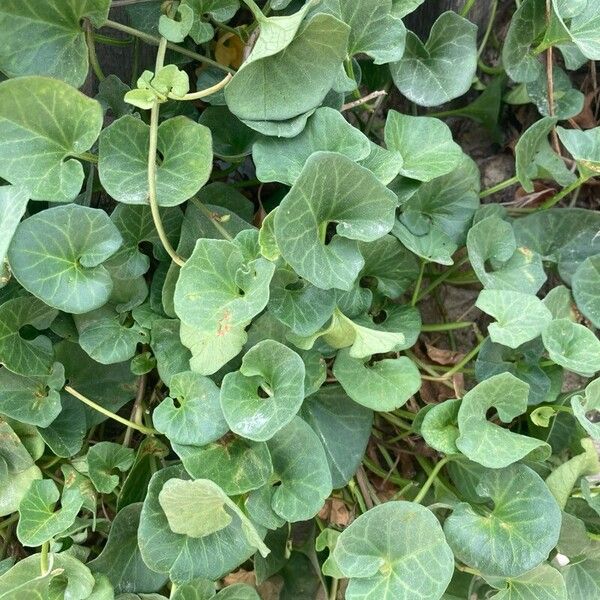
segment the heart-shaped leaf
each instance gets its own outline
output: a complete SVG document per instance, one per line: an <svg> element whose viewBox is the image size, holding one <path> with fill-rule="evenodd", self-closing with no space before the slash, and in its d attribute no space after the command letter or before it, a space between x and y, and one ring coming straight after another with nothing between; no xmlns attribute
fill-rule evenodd
<svg viewBox="0 0 600 600"><path fill-rule="evenodd" d="M451 399L432 406L426 413L420 426L420 433L427 444L438 451L448 455L457 454L460 452L456 445L456 441L460 433L458 427L458 416L461 400L455 399Z"/></svg>
<svg viewBox="0 0 600 600"><path fill-rule="evenodd" d="M158 204L162 206L176 206L192 197L207 181L212 168L212 143L209 129L183 116L177 116L162 122L158 128L157 147L163 158L161 164L156 167L156 190ZM101 182L107 193L117 200L127 204L148 204L148 169L147 160L150 132L150 127L141 120L130 115L122 117L103 130L99 142L99 160L98 169Z"/></svg>
<svg viewBox="0 0 600 600"><path fill-rule="evenodd" d="M463 397L458 416L460 435L456 441L456 447L470 459L486 467L497 469L505 467L526 457L544 459L550 455L550 447L540 440L512 432L487 420L487 411L491 408L495 408L500 419L506 424L527 410L528 385L509 373L503 373L491 377L478 384Z"/></svg>
<svg viewBox="0 0 600 600"><path fill-rule="evenodd" d="M323 107L316 110L308 120L305 128L300 134L290 139L260 138L256 141L252 149L252 155L256 168L257 177L264 182L277 181L291 186L298 178L308 158L315 152L324 151L342 154L353 160L358 161L367 157L370 151L370 141L361 132L349 124L340 112L328 107Z"/></svg>
<svg viewBox="0 0 600 600"><path fill-rule="evenodd" d="M77 488L65 489L61 496L55 482L49 479L33 481L29 489L19 504L19 520L17 528L17 535L21 543L25 546L39 546L63 532L72 525L83 504L83 499ZM55 504L60 500L61 507L58 511L54 511Z"/></svg>
<svg viewBox="0 0 600 600"><path fill-rule="evenodd" d="M225 375L221 388L220 399L224 417L232 431L246 438L256 441L265 441L271 438L294 418L300 407L304 398L304 384L305 370L303 360L293 350L274 340L264 340L249 349L244 356L239 371Z"/></svg>
<svg viewBox="0 0 600 600"><path fill-rule="evenodd" d="M539 336L552 320L552 315L541 300L532 294L528 294L509 290L482 290L475 305L484 312L494 317L496 321L488 326L489 335L493 342L502 344L513 349Z"/></svg>
<svg viewBox="0 0 600 600"><path fill-rule="evenodd" d="M99 442L91 447L87 455L88 475L94 486L98 492L107 494L112 492L117 486L120 480L119 476L115 471L125 472L132 466L134 459L134 454L133 450L116 443L108 442Z"/></svg>
<svg viewBox="0 0 600 600"><path fill-rule="evenodd" d="M351 401L339 386L324 386L316 393L305 400L301 412L302 418L308 423L318 436L325 450L330 468L333 488L338 489L346 485L355 474L361 463L371 431L373 416L371 411Z"/></svg>
<svg viewBox="0 0 600 600"><path fill-rule="evenodd" d="M229 434L216 442L207 444L203 446L187 446L174 444L174 449L180 457L187 472L194 478L210 479L216 483L227 493L231 495L239 495L259 488L267 483L273 472L269 450L264 442L255 442Z"/></svg>
<svg viewBox="0 0 600 600"><path fill-rule="evenodd" d="M343 349L337 355L333 369L333 373L348 395L356 402L367 407L380 412L387 412L403 406L419 389L421 385L421 379L417 366L407 357L391 358L374 361L352 358L349 349Z"/></svg>
<svg viewBox="0 0 600 600"><path fill-rule="evenodd" d="M542 479L526 465L514 464L507 468L485 471L476 488L479 495L492 501L493 508L478 506L476 510L466 503L459 504L444 524L444 531L456 558L487 575L499 577L518 577L534 568L547 559L549 553L556 545L560 531L561 515L559 507Z"/></svg>
<svg viewBox="0 0 600 600"><path fill-rule="evenodd" d="M102 264L116 252L123 241L117 229L104 211L72 204L52 208L38 213L23 221L18 227L9 250L9 260L13 273L21 285L49 305L64 311L77 314L91 311L103 305L108 301L113 285L109 272ZM46 234L52 230L52 237Z"/></svg>
<svg viewBox="0 0 600 600"><path fill-rule="evenodd" d="M429 117L418 117L402 114L390 109L387 116L385 128L385 142L388 149L399 153L403 159L400 175L421 181L429 181L446 174L458 167L462 160L463 153L459 145L454 142L449 127L441 120Z"/></svg>
<svg viewBox="0 0 600 600"><path fill-rule="evenodd" d="M281 254L297 273L316 286L325 289L335 288L349 290L364 264L357 241L369 242L380 238L391 230L396 206L396 196L381 184L371 172L342 155L326 152L316 152L308 158L300 175L280 205L275 216L275 234ZM336 224L336 235L327 241L327 225Z"/></svg>
<svg viewBox="0 0 600 600"><path fill-rule="evenodd" d="M76 157L89 150L98 137L102 124L102 110L100 104L63 82L45 77L30 76L3 81L0 85L0 176L13 184L22 184L31 199L64 202L73 200L79 192L84 178L83 167Z"/></svg>
<svg viewBox="0 0 600 600"><path fill-rule="evenodd" d="M596 327L600 327L600 295L597 293L600 288L600 254L588 258L580 264L573 277L572 282L573 295L579 309Z"/></svg>
<svg viewBox="0 0 600 600"><path fill-rule="evenodd" d="M453 574L453 557L437 519L429 510L417 504L401 501L386 503L373 508L356 519L339 537L333 553L334 560L344 576L350 579L346 594L347 600L412 600L416 596L425 600L438 600L448 585ZM436 577L427 576L434 568Z"/></svg>
<svg viewBox="0 0 600 600"><path fill-rule="evenodd" d="M214 441L226 434L229 428L223 415L219 401L219 388L209 379L191 371L184 371L173 375L169 382L170 396L166 398L153 410L153 421L156 428L167 436L171 442L178 444L184 444L201 446Z"/></svg>
<svg viewBox="0 0 600 600"><path fill-rule="evenodd" d="M397 87L404 96L421 106L434 106L442 104L462 95L469 90L476 70L477 54L477 26L454 12L450 11L441 15L432 26L429 38L425 44L412 32L407 32L405 52L401 60L391 65L392 76Z"/></svg>
<svg viewBox="0 0 600 600"><path fill-rule="evenodd" d="M49 307L40 300L29 296L22 296L7 301L0 305L0 362L8 369L14 373L26 376L47 376L51 371L53 355L52 344L46 336L39 336L31 340L23 337L20 329L29 324L39 330L48 328L57 315L57 311Z"/></svg>
<svg viewBox="0 0 600 600"><path fill-rule="evenodd" d="M6 0L0 8L0 28L6 33L0 54L0 68L8 77L16 77L24 75L44 75L62 80L77 87L82 86L88 74L88 51L81 22L84 18L89 19L95 27L100 27L107 20L110 4L110 0L48 0L41 5L35 0Z"/></svg>
<svg viewBox="0 0 600 600"><path fill-rule="evenodd" d="M231 501L217 485L208 480L187 480L182 466L173 466L155 473L150 482L140 517L138 540L143 560L152 570L161 573L168 573L172 580L184 582L203 577L213 580L220 578L249 558L259 546L263 552L268 553L253 527L237 506ZM159 495L168 481L175 481L177 487L166 488L180 491L166 502L166 509L170 516L192 507L194 523L210 520L215 512L210 510L198 510L197 498L201 495L219 495L222 506L232 521L228 526L203 537L195 537L173 532L170 526L170 521L159 499ZM198 555L204 557L202 561L197 560Z"/></svg>

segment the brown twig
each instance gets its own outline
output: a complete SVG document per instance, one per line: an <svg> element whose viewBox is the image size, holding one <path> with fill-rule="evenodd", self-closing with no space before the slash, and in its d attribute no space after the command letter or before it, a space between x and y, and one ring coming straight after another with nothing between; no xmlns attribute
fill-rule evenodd
<svg viewBox="0 0 600 600"><path fill-rule="evenodd" d="M377 90L369 94L354 101L347 103L342 106L341 111L343 112L361 105L366 103L376 98L378 98L387 94L386 90Z"/></svg>

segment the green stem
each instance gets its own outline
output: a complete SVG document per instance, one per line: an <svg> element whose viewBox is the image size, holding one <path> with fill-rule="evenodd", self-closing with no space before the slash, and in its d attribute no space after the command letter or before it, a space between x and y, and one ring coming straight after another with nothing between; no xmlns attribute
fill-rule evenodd
<svg viewBox="0 0 600 600"><path fill-rule="evenodd" d="M2 530L8 527L14 523L18 521L19 517L18 513L16 513L5 519L1 522L0 523L0 530Z"/></svg>
<svg viewBox="0 0 600 600"><path fill-rule="evenodd" d="M421 332L442 332L449 331L471 327L474 323L471 321L466 321L462 322L451 322L447 323L427 324L423 324L421 328Z"/></svg>
<svg viewBox="0 0 600 600"><path fill-rule="evenodd" d="M565 188L560 192L551 197L541 204L537 210L543 210L548 209L552 207L569 194L584 184L589 178L588 176L581 175L575 182Z"/></svg>
<svg viewBox="0 0 600 600"><path fill-rule="evenodd" d="M218 217L211 211L200 201L195 197L191 199L193 203L209 220L221 235L225 239L231 241L234 239L224 227L218 221Z"/></svg>
<svg viewBox="0 0 600 600"><path fill-rule="evenodd" d="M94 36L91 24L86 19L85 26L85 37L88 50L89 61L93 71L99 81L103 81L106 77L101 67L96 53Z"/></svg>
<svg viewBox="0 0 600 600"><path fill-rule="evenodd" d="M515 176L500 183L492 187L482 191L480 194L480 198L484 198L494 194L507 188L518 183L519 181L518 177Z"/></svg>
<svg viewBox="0 0 600 600"><path fill-rule="evenodd" d="M413 482L404 479L392 473L387 473L380 468L367 458L363 458L363 463L366 468L377 476L390 481L400 486L413 485Z"/></svg>
<svg viewBox="0 0 600 600"><path fill-rule="evenodd" d="M258 185L263 182L259 180L255 178L255 179L246 180L234 182L230 183L231 187L238 188L252 187L253 186Z"/></svg>
<svg viewBox="0 0 600 600"><path fill-rule="evenodd" d="M114 38L97 33L93 33L95 41L105 45L109 45L119 47L128 46L134 43L134 38L120 39Z"/></svg>
<svg viewBox="0 0 600 600"><path fill-rule="evenodd" d="M350 79L351 79L355 82L356 86L353 91L353 95L358 99L360 98L360 93L354 72L352 57L348 57L344 62L346 73Z"/></svg>
<svg viewBox="0 0 600 600"><path fill-rule="evenodd" d="M414 413L410 411L399 408L394 411L394 413L401 417L409 420L412 421L416 418L416 413Z"/></svg>
<svg viewBox="0 0 600 600"><path fill-rule="evenodd" d="M367 508L364 499L354 479L351 479L348 484L348 488L350 489L352 495L355 499L360 507L361 513L367 513Z"/></svg>
<svg viewBox="0 0 600 600"><path fill-rule="evenodd" d="M487 26L486 30L483 37L477 53L477 59L481 56L486 46L489 39L490 34L491 34L497 11L498 5L498 0L493 0L490 16Z"/></svg>
<svg viewBox="0 0 600 600"><path fill-rule="evenodd" d="M442 283L449 277L457 271L469 260L468 256L465 256L441 274L435 279L429 285L424 291L420 293L417 299L417 302L421 301L422 299L430 293Z"/></svg>
<svg viewBox="0 0 600 600"><path fill-rule="evenodd" d="M181 97L176 96L169 93L168 96L169 98L180 101L191 101L201 99L208 96L213 94L222 89L232 79L232 75L228 73L225 78L220 81L216 84L208 88L195 92L187 94Z"/></svg>
<svg viewBox="0 0 600 600"><path fill-rule="evenodd" d="M449 462L450 458L446 456L437 463L429 475L428 478L421 488L419 492L413 501L416 503L420 503L423 499L429 490L431 486L443 467Z"/></svg>
<svg viewBox="0 0 600 600"><path fill-rule="evenodd" d="M88 152L84 152L79 154L73 155L74 157L91 163L96 164L98 163L98 156L92 153Z"/></svg>
<svg viewBox="0 0 600 600"><path fill-rule="evenodd" d="M476 347L469 352L466 356L453 367L445 373L444 378L448 378L456 373L461 371L473 358L477 356L485 340L485 339L478 343Z"/></svg>
<svg viewBox="0 0 600 600"><path fill-rule="evenodd" d="M161 38L146 33L136 29L111 20L106 20L103 26L123 32L138 38L149 44L158 46L161 42ZM167 48L186 56L232 74L235 74L235 71L207 57L167 41Z"/></svg>
<svg viewBox="0 0 600 600"><path fill-rule="evenodd" d="M427 261L421 259L420 269L411 300L411 304L414 308L419 298L419 294L423 278L425 268Z"/></svg>
<svg viewBox="0 0 600 600"><path fill-rule="evenodd" d="M460 16L465 17L466 17L474 5L476 1L477 0L467 0L464 5L460 12Z"/></svg>
<svg viewBox="0 0 600 600"><path fill-rule="evenodd" d="M335 600L337 599L337 595L339 580L335 578L332 578L332 579L329 596L329 600Z"/></svg>
<svg viewBox="0 0 600 600"><path fill-rule="evenodd" d="M40 558L40 564L41 574L46 575L49 570L49 541L47 541L42 544Z"/></svg>
<svg viewBox="0 0 600 600"><path fill-rule="evenodd" d="M83 395L67 384L64 388L65 391L91 408L104 415L124 425L147 435L158 434L157 430L135 423L118 415L115 414L109 410L99 405Z"/></svg>
<svg viewBox="0 0 600 600"><path fill-rule="evenodd" d="M502 67L496 67L490 66L486 64L479 58L477 63L479 68L483 73L494 76L503 74L506 70Z"/></svg>
<svg viewBox="0 0 600 600"><path fill-rule="evenodd" d="M261 21L265 18L263 13L259 7L254 1L255 0L243 0L243 1L248 7L257 21Z"/></svg>

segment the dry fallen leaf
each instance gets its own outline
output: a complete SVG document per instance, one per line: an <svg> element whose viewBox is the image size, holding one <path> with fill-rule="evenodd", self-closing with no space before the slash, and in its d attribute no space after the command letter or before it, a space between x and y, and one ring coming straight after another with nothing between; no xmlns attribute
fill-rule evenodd
<svg viewBox="0 0 600 600"><path fill-rule="evenodd" d="M442 365L453 365L460 361L465 355L464 353L448 349L439 348L433 345L425 343L427 354L432 361Z"/></svg>

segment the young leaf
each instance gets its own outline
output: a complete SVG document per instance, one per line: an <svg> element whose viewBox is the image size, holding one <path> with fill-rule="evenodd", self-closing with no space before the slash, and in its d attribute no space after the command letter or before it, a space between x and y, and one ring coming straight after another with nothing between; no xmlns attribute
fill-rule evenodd
<svg viewBox="0 0 600 600"><path fill-rule="evenodd" d="M186 470L192 477L202 479L210 479L218 485L229 495L239 495L260 488L268 482L273 472L269 451L265 443L248 440L230 434L215 442L201 446L187 446L173 443L174 450L180 457Z"/></svg>
<svg viewBox="0 0 600 600"><path fill-rule="evenodd" d="M340 112L328 107L323 107L316 110L308 120L305 128L300 134L290 139L260 138L253 144L252 157L255 164L257 177L264 182L277 181L291 186L298 178L308 158L316 152L336 152L356 161L366 158L370 151L370 143L367 137L347 122Z"/></svg>
<svg viewBox="0 0 600 600"><path fill-rule="evenodd" d="M397 152L403 157L403 163L399 173L403 176L421 181L428 181L449 173L459 166L462 160L463 152L459 145L453 141L450 129L443 121L430 117L418 117L402 114L390 109L387 116L385 128L385 142L388 150Z"/></svg>
<svg viewBox="0 0 600 600"><path fill-rule="evenodd" d="M306 4L301 11L288 17L260 18L260 34L250 55L225 89L225 97L230 111L250 126L261 121L273 121L277 124L292 119L304 119L304 123L293 133L289 132L285 137L292 137L301 131L305 122L305 114L319 106L333 85L337 72L345 56L350 28L335 17L325 14L317 14L302 24L302 19L310 5ZM286 90L287 102L281 102L279 95L271 93L273 89ZM267 135L277 135L276 131L268 131Z"/></svg>
<svg viewBox="0 0 600 600"><path fill-rule="evenodd" d="M165 398L153 411L153 418L154 426L168 437L171 442L178 444L184 444L201 446L214 441L226 434L229 428L223 415L219 401L219 388L209 379L191 371L185 371L174 374L169 383L170 397Z"/></svg>
<svg viewBox="0 0 600 600"><path fill-rule="evenodd" d="M17 528L17 537L24 546L39 546L63 532L72 525L83 504L83 498L77 489L73 488L64 490L61 496L55 482L49 479L33 481L29 489L19 504L19 520ZM61 508L55 512L54 508L60 497Z"/></svg>
<svg viewBox="0 0 600 600"><path fill-rule="evenodd" d="M503 469L488 470L484 473L476 488L479 495L493 502L493 509L480 507L476 510L466 503L459 504L444 524L444 532L456 558L468 565L489 576L504 577L518 577L543 563L557 543L560 531L561 515L559 507L542 479L526 465L515 464Z"/></svg>
<svg viewBox="0 0 600 600"><path fill-rule="evenodd" d="M456 444L456 441L460 434L457 423L459 410L462 401L458 399L451 399L431 407L426 413L420 427L420 432L423 438L429 446L448 455L457 454L460 452Z"/></svg>
<svg viewBox="0 0 600 600"><path fill-rule="evenodd" d="M600 379L596 379L587 385L585 389L585 396L575 395L571 400L571 405L574 415L591 437L596 440L600 439L600 425L587 416L591 416L600 409Z"/></svg>
<svg viewBox="0 0 600 600"><path fill-rule="evenodd" d="M105 574L116 592L151 592L159 590L166 582L166 576L152 571L145 565L140 554L137 541L137 532L142 504L136 503L127 506L119 511L112 522L107 542L99 556L87 564L92 572Z"/></svg>
<svg viewBox="0 0 600 600"><path fill-rule="evenodd" d="M172 466L155 473L150 482L140 517L140 525L138 531L138 541L143 560L155 572L168 573L171 579L180 582L185 582L202 577L215 580L230 572L250 557L259 546L264 550L263 546L254 529L236 506L227 498L219 487L207 480L187 480L182 466ZM159 495L165 484L170 480L185 482L185 488L174 498L175 504L167 502L167 509L170 514L179 512L182 502L194 507L194 493L214 492L221 494L222 502L226 507L227 514L231 517L231 523L222 529L203 537L192 537L172 531L167 517L159 499ZM212 518L209 512L195 510L193 518L196 522ZM197 556L202 556L204 560L198 561Z"/></svg>
<svg viewBox="0 0 600 600"><path fill-rule="evenodd" d="M56 310L49 307L40 300L29 296L23 296L8 300L0 305L0 362L8 369L14 373L26 376L47 376L50 372L53 360L52 344L46 336L38 336L31 340L23 337L21 329L29 324L39 330L47 329L58 314Z"/></svg>
<svg viewBox="0 0 600 600"><path fill-rule="evenodd" d="M429 38L425 44L412 32L407 32L405 52L401 60L391 65L390 68L394 82L402 94L420 106L434 106L442 104L460 96L468 91L475 75L477 58L477 26L451 10L441 15L432 26Z"/></svg>
<svg viewBox="0 0 600 600"><path fill-rule="evenodd" d="M73 200L79 192L84 178L83 166L74 158L88 151L97 138L102 125L102 109L97 101L87 97L63 82L45 77L33 76L7 80L0 83L0 176L14 184L22 184L31 199L64 202Z"/></svg>
<svg viewBox="0 0 600 600"><path fill-rule="evenodd" d="M552 315L540 299L533 295L509 290L482 290L475 305L484 312L496 318L497 322L493 323L488 326L489 335L493 342L502 344L513 349L539 336L552 320Z"/></svg>
<svg viewBox="0 0 600 600"><path fill-rule="evenodd" d="M488 468L497 469L510 465L529 455L532 459L537 458L544 459L550 455L550 447L542 441L510 431L488 421L486 415L489 408L495 408L499 417L504 423L508 423L527 410L528 385L509 373L503 373L486 379L464 395L458 414L458 423L460 435L456 441L456 447L470 459Z"/></svg>
<svg viewBox="0 0 600 600"><path fill-rule="evenodd" d="M401 213L395 224L392 232L408 249L424 259L446 265L454 264L451 257L459 245L463 243L474 213L479 206L479 172L474 162L465 156L458 167L450 173L421 185L402 206ZM400 183L400 191L406 185L405 180Z"/></svg>
<svg viewBox="0 0 600 600"><path fill-rule="evenodd" d="M600 327L600 295L597 293L600 288L600 254L588 258L579 265L572 278L572 285L573 295L579 309L584 316L590 320L595 327Z"/></svg>
<svg viewBox="0 0 600 600"><path fill-rule="evenodd" d="M278 432L267 442L272 459L275 477L280 483L273 493L271 505L275 513L289 522L303 521L312 518L321 509L324 502L331 492L332 488L331 476L326 455L320 440L308 424L299 417L295 417L291 422ZM302 460L297 459L301 456Z"/></svg>
<svg viewBox="0 0 600 600"><path fill-rule="evenodd" d="M361 463L371 431L373 416L371 411L351 401L339 386L327 386L321 388L317 393L306 399L301 410L301 416L311 427L320 439L327 456L332 479L333 488L338 489L346 485L355 474Z"/></svg>
<svg viewBox="0 0 600 600"><path fill-rule="evenodd" d="M542 334L543 343L551 359L557 364L567 369L586 377L590 377L600 370L600 342L594 333L584 326L567 319L559 319L551 322Z"/></svg>
<svg viewBox="0 0 600 600"><path fill-rule="evenodd" d="M391 230L396 206L396 196L381 184L370 171L359 166L345 156L327 152L317 152L309 157L298 179L280 205L275 216L275 234L281 254L297 273L318 287L325 289L335 288L349 290L365 263L358 249L358 241L370 242L380 238ZM336 234L327 244L327 225L337 223Z"/></svg>
<svg viewBox="0 0 600 600"><path fill-rule="evenodd" d="M110 493L118 486L120 479L119 475L115 471L125 472L132 466L134 459L134 450L115 443L103 441L93 445L88 452L87 457L88 475L94 486L98 492L106 494Z"/></svg>
<svg viewBox="0 0 600 600"><path fill-rule="evenodd" d="M470 262L478 278L486 289L510 290L516 292L536 294L546 280L545 274L541 258L537 253L524 246L517 247L514 233L511 224L497 216L490 216L474 224L467 234L467 246Z"/></svg>
<svg viewBox="0 0 600 600"><path fill-rule="evenodd" d="M304 398L304 384L305 370L303 361L293 350L274 340L264 340L252 347L244 356L239 371L225 375L221 388L220 401L225 419L234 433L255 441L265 441L271 438L292 420L298 411Z"/></svg>
<svg viewBox="0 0 600 600"><path fill-rule="evenodd" d="M209 129L183 116L177 116L162 122L158 128L158 150L164 159L156 169L156 188L158 204L162 206L176 206L192 197L207 181L212 168L212 143ZM122 117L103 130L99 142L99 158L98 169L100 180L107 193L120 202L128 204L148 204L148 198L148 150L150 131L149 126L139 119L129 115Z"/></svg>
<svg viewBox="0 0 600 600"><path fill-rule="evenodd" d="M210 17L219 22L225 23L233 17L239 8L239 4L238 0L183 0L182 5L187 5L194 11L194 19L190 34L196 43L201 44L207 42L213 38L214 32L212 25L206 19Z"/></svg>
<svg viewBox="0 0 600 600"><path fill-rule="evenodd" d="M350 579L346 594L347 600L412 600L416 595L424 600L438 600L450 582L453 571L453 557L437 519L429 510L417 504L401 501L395 501L376 506L356 519L339 537L333 553L333 558L344 576Z"/></svg>
<svg viewBox="0 0 600 600"><path fill-rule="evenodd" d="M411 360L405 357L389 358L372 362L369 360L352 358L349 349L343 349L337 355L333 369L333 373L348 395L357 403L380 412L387 412L403 406L419 389L421 385L421 381L418 369Z"/></svg>
<svg viewBox="0 0 600 600"><path fill-rule="evenodd" d="M76 87L83 85L88 74L88 51L82 26L82 20L87 17L95 27L101 27L107 19L111 0L46 0L41 4L35 0L5 0L0 8L0 29L5 32L4 41L0 50L0 68L8 77L16 77L24 75L44 75L63 80Z"/></svg>

